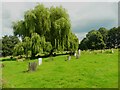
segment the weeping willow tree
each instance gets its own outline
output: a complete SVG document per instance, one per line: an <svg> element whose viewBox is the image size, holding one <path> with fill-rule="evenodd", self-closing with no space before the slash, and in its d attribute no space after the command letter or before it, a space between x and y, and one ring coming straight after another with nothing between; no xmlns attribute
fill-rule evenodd
<svg viewBox="0 0 120 90"><path fill-rule="evenodd" d="M51 32L50 30L51 36L51 40L52 46L56 48L57 49L61 48L62 49L64 50L66 48L64 47L67 43L67 45L69 44L65 41L68 41L69 34L71 31L71 26L69 16L66 10L67 9L62 8L62 6L58 7L55 7L57 8L51 7L50 10L51 14L49 15L51 15L50 20L51 18ZM54 32L54 36L53 34Z"/></svg>
<svg viewBox="0 0 120 90"><path fill-rule="evenodd" d="M58 50L68 50L69 46L68 48L69 45L68 44L73 41L70 41L69 38L71 37L70 33L72 33L71 30L71 25L68 12L66 12L68 11L61 6L59 7L53 7L53 6L49 8L46 8L43 4L40 4L36 5L34 9L29 10L25 12L24 16L24 20L20 20L16 22L13 23L14 34L17 36L22 37L22 39L23 41L26 36L31 38L33 33L37 33L40 37L44 37L46 42L50 42L52 44L52 48L54 48ZM72 38L71 40L73 40ZM43 45L44 47L44 44Z"/></svg>
<svg viewBox="0 0 120 90"><path fill-rule="evenodd" d="M17 56L18 55L23 55L24 51L23 44L21 41L20 43L16 44L13 51L14 51L13 55Z"/></svg>
<svg viewBox="0 0 120 90"><path fill-rule="evenodd" d="M68 50L70 51L74 51L74 53L77 49L78 50L79 43L78 45L79 41L75 34L71 33L70 32L70 37L68 39Z"/></svg>
<svg viewBox="0 0 120 90"><path fill-rule="evenodd" d="M42 39L41 38L37 33L33 33L31 39L32 44L31 47L31 55L32 53L31 57L35 57L36 54L42 52L43 50L42 45L40 43Z"/></svg>
<svg viewBox="0 0 120 90"><path fill-rule="evenodd" d="M26 55L26 58L28 58L28 56L31 52L31 48L32 44L31 38L27 37L25 37L23 41L24 54Z"/></svg>

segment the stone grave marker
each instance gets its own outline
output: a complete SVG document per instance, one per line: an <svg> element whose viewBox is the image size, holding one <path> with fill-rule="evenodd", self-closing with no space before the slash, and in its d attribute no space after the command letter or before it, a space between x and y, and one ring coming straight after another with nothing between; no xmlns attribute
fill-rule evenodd
<svg viewBox="0 0 120 90"><path fill-rule="evenodd" d="M68 56L68 60L71 60L71 56Z"/></svg>
<svg viewBox="0 0 120 90"><path fill-rule="evenodd" d="M36 71L37 65L37 63L35 62L29 62L28 67L28 71Z"/></svg>
<svg viewBox="0 0 120 90"><path fill-rule="evenodd" d="M79 59L81 52L81 50L79 49L76 55L76 59Z"/></svg>
<svg viewBox="0 0 120 90"><path fill-rule="evenodd" d="M113 49L112 48L111 53L114 53Z"/></svg>
<svg viewBox="0 0 120 90"><path fill-rule="evenodd" d="M76 56L76 51L74 54L75 58Z"/></svg>
<svg viewBox="0 0 120 90"><path fill-rule="evenodd" d="M79 59L80 55L78 53L76 56L76 59Z"/></svg>
<svg viewBox="0 0 120 90"><path fill-rule="evenodd" d="M42 58L38 58L38 65L41 65L42 63Z"/></svg>
<svg viewBox="0 0 120 90"><path fill-rule="evenodd" d="M78 53L79 56L81 54L81 50L79 48Z"/></svg>

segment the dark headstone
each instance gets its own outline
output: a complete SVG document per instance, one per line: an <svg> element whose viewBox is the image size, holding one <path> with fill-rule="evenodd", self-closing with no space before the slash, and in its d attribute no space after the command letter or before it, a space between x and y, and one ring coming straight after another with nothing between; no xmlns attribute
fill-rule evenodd
<svg viewBox="0 0 120 90"><path fill-rule="evenodd" d="M76 57L76 59L79 59L80 55L77 54Z"/></svg>
<svg viewBox="0 0 120 90"><path fill-rule="evenodd" d="M35 62L29 62L28 67L28 71L36 71L37 65L37 63Z"/></svg>

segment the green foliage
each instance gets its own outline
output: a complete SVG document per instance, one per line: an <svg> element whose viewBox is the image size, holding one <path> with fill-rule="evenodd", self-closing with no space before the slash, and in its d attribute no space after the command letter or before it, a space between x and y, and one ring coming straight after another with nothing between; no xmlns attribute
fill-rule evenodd
<svg viewBox="0 0 120 90"><path fill-rule="evenodd" d="M81 42L79 46L79 48L83 50L92 49L99 49L112 48L116 48L120 47L120 27L116 28L117 27L112 28L109 30L105 29L107 28L102 27L97 31L98 30L93 30L89 32L88 33L86 36Z"/></svg>
<svg viewBox="0 0 120 90"><path fill-rule="evenodd" d="M117 36L117 44L120 49L120 25L117 30L118 35Z"/></svg>
<svg viewBox="0 0 120 90"><path fill-rule="evenodd" d="M105 46L105 44L103 40L103 37L99 31L91 30L93 31L91 31L86 35L89 41L88 40L89 45L88 48L91 49L103 49Z"/></svg>
<svg viewBox="0 0 120 90"><path fill-rule="evenodd" d="M78 39L75 34L71 33L70 34L70 35L68 43L69 43L68 48L69 51L74 51L78 50L78 47L79 43Z"/></svg>
<svg viewBox="0 0 120 90"><path fill-rule="evenodd" d="M35 57L36 54L43 51L42 48L41 43L40 45L41 40L40 36L36 33L33 33L31 39L32 44L31 49L32 57Z"/></svg>
<svg viewBox="0 0 120 90"><path fill-rule="evenodd" d="M2 39L0 39L0 53L2 53Z"/></svg>
<svg viewBox="0 0 120 90"><path fill-rule="evenodd" d="M113 48L118 47L119 43L120 45L119 39L120 35L120 31L119 28L113 27L115 28L110 29L108 33L107 44L108 49L109 48Z"/></svg>
<svg viewBox="0 0 120 90"><path fill-rule="evenodd" d="M47 33L49 33L51 25L50 18L50 13L48 8L47 8L42 4L37 4L39 5L35 6L34 11L35 17L36 15L35 24L36 24L35 27L35 32L39 34L41 36L47 36Z"/></svg>
<svg viewBox="0 0 120 90"><path fill-rule="evenodd" d="M105 47L105 43L104 43L102 34L98 31L94 30L93 30L89 32L88 33L86 36L87 37L83 39L80 44L80 49L84 50L91 49L93 50L98 49L104 49Z"/></svg>
<svg viewBox="0 0 120 90"><path fill-rule="evenodd" d="M10 36L4 35L6 36L2 37L2 55L4 56L8 56L13 54L13 49L16 44L20 42L18 38L15 36Z"/></svg>
<svg viewBox="0 0 120 90"><path fill-rule="evenodd" d="M89 41L88 38L85 38L80 42L79 47L81 50L87 50L88 48L89 43L87 42Z"/></svg>
<svg viewBox="0 0 120 90"><path fill-rule="evenodd" d="M52 46L52 48L56 48L56 50L68 50L68 47L65 46L68 45L68 44L73 42L75 45L75 42L73 41L67 42L70 40L68 40L70 36L69 36L71 32L71 26L69 16L66 10L62 6L58 7L54 7L46 8L43 4L39 4L37 5L36 5L34 9L29 10L25 12L24 16L24 20L21 20L13 23L14 36L15 35L21 37L22 37L23 40L26 36L28 37L32 37L33 32L34 33L36 33L41 36L39 37L44 37L44 39L46 39L41 42L51 42ZM42 48L45 44L46 43L42 43ZM42 40L42 38L40 39ZM72 40L74 40L73 38Z"/></svg>
<svg viewBox="0 0 120 90"><path fill-rule="evenodd" d="M15 36L18 36L22 38L23 40L24 36L28 36L29 32L27 32L27 30L25 26L25 21L21 20L14 22L13 23L13 31Z"/></svg>
<svg viewBox="0 0 120 90"><path fill-rule="evenodd" d="M46 52L50 52L52 50L52 46L50 42L46 42L44 46L44 47L43 51Z"/></svg>
<svg viewBox="0 0 120 90"><path fill-rule="evenodd" d="M101 28L100 27L98 31L101 33L102 37L103 35L103 40L105 43L106 44L107 44L107 40L108 30L106 28L102 27Z"/></svg>
<svg viewBox="0 0 120 90"><path fill-rule="evenodd" d="M43 51L43 49L45 45L46 44L45 39L44 37L40 37L37 33L32 33L31 39L30 37L25 37L21 43L18 43L14 49L15 50L16 50L14 55L20 55L25 54L27 59L28 56L35 57L35 55L39 54L37 53L42 53ZM51 48L50 44L48 47L51 49ZM20 51L21 48L22 51ZM20 46L20 50L19 48Z"/></svg>
<svg viewBox="0 0 120 90"><path fill-rule="evenodd" d="M50 33L51 37L51 42L52 46L61 51L62 50L66 49L65 48L64 46L69 44L68 43L69 34L71 31L71 26L68 13L67 12L64 8L63 9L61 5L60 7L55 7L57 8L51 7L50 10L51 14L49 15L51 15L50 20L51 18L51 29ZM68 50L68 47L67 48Z"/></svg>
<svg viewBox="0 0 120 90"><path fill-rule="evenodd" d="M13 50L14 51L13 55L18 56L19 55L23 55L24 51L23 44L21 41L20 43L16 44Z"/></svg>
<svg viewBox="0 0 120 90"><path fill-rule="evenodd" d="M24 53L26 56L27 58L29 54L29 53L31 50L32 42L30 38L29 37L25 37L23 41Z"/></svg>

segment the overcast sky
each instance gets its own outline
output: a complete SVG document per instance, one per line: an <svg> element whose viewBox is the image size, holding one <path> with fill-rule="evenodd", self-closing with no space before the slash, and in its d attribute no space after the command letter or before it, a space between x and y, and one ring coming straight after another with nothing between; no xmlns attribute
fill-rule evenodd
<svg viewBox="0 0 120 90"><path fill-rule="evenodd" d="M99 29L100 27L104 27L108 29L118 26L118 3L116 2L58 2L44 2L43 4L47 7L54 6L58 6L62 5L68 12L70 17L72 28L73 33L75 33L78 37L80 40L84 38L87 32L94 29ZM2 32L0 36L0 38L4 35L13 35L13 30L11 26L13 21L19 20L23 19L24 13L27 10L34 8L34 6L38 3L34 2L2 2L2 5L1 4L0 7L2 6L2 12L1 11L0 13L2 13L2 20L2 24L0 24L0 29L2 26Z"/></svg>

